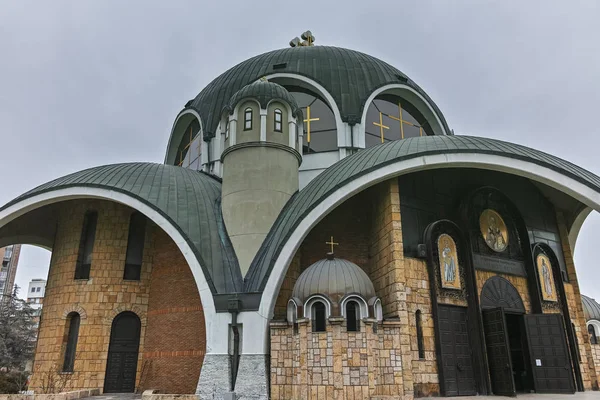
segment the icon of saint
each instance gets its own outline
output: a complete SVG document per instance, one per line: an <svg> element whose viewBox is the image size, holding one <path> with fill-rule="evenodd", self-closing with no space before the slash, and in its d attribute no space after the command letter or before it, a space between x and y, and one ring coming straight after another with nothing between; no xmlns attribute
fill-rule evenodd
<svg viewBox="0 0 600 400"><path fill-rule="evenodd" d="M553 289L551 281L550 273L551 273L550 269L546 262L546 258L541 258L542 262L542 276L544 288L547 296L549 297L553 297Z"/></svg>
<svg viewBox="0 0 600 400"><path fill-rule="evenodd" d="M488 246L494 250L499 252L504 250L506 247L506 241L500 229L497 225L496 218L491 214L488 219L488 227L486 237L485 239Z"/></svg>
<svg viewBox="0 0 600 400"><path fill-rule="evenodd" d="M444 265L444 278L446 282L450 283L454 283L456 276L456 266L454 258L452 251L446 242L442 252L442 256Z"/></svg>

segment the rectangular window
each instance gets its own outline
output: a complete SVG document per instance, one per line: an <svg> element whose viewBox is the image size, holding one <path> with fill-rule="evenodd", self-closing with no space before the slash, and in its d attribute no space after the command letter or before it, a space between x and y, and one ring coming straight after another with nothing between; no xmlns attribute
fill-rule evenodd
<svg viewBox="0 0 600 400"><path fill-rule="evenodd" d="M276 109L274 113L274 131L277 132L282 132L282 114L281 110L277 109Z"/></svg>
<svg viewBox="0 0 600 400"><path fill-rule="evenodd" d="M37 287L36 290L36 292L40 292L41 291L41 287Z"/></svg>
<svg viewBox="0 0 600 400"><path fill-rule="evenodd" d="M129 230L125 266L123 280L140 280L144 246L146 219L144 215L138 212L134 212L130 218Z"/></svg>
<svg viewBox="0 0 600 400"><path fill-rule="evenodd" d="M89 279L95 237L97 221L97 212L93 211L90 211L85 214L84 219L81 236L77 261L76 266L74 279Z"/></svg>
<svg viewBox="0 0 600 400"><path fill-rule="evenodd" d="M36 291L36 288L34 287L32 287L31 290L32 293Z"/></svg>
<svg viewBox="0 0 600 400"><path fill-rule="evenodd" d="M244 130L251 130L252 128L252 116L253 112L251 108L247 108L244 113Z"/></svg>

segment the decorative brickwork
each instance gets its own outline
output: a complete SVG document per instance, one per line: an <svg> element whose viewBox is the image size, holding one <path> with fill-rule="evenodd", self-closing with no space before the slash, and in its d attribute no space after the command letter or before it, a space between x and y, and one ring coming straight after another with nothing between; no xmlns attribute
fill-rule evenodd
<svg viewBox="0 0 600 400"><path fill-rule="evenodd" d="M53 368L61 371L66 343L67 326L64 318L71 312L79 312L81 319L74 368L70 382L70 389L103 388L112 319L117 308L145 313L148 306L150 273L152 266L151 252L144 252L140 281L123 281L123 275L127 241L129 218L132 210L125 206L105 201L86 200L65 202L60 206L57 231L48 279L34 365L34 371L31 381L31 389L39 393L42 379ZM74 280L75 269L84 214L88 210L96 210L99 214L89 280ZM139 380L142 364L141 360L146 326L142 318L142 325L137 375ZM146 234L145 249L152 249L152 235Z"/></svg>
<svg viewBox="0 0 600 400"><path fill-rule="evenodd" d="M156 389L163 393L195 393L205 352L206 342L204 315L195 280L183 256L173 241L162 231L157 230L154 241L153 268L150 283L150 298L147 315L148 321L143 361L144 371L140 385L142 390Z"/></svg>

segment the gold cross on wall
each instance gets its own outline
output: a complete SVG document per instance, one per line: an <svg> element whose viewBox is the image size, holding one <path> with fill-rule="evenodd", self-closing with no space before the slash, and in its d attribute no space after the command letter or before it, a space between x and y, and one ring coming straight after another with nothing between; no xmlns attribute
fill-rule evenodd
<svg viewBox="0 0 600 400"><path fill-rule="evenodd" d="M331 246L331 253L335 252L334 251L334 245L339 245L339 243L334 242L334 239L332 235L330 238L330 242L327 242L325 243Z"/></svg>
<svg viewBox="0 0 600 400"><path fill-rule="evenodd" d="M383 125L382 119L383 115L383 113L381 112L379 112L379 123L373 122L374 125L379 127L380 129L381 142L383 143L384 141L384 129L389 129L389 126Z"/></svg>
<svg viewBox="0 0 600 400"><path fill-rule="evenodd" d="M307 106L307 118L303 120L307 125L307 130L306 128L307 134L307 142L310 143L311 139L311 122L314 121L318 121L321 119L319 118L312 118L311 120L310 106Z"/></svg>
<svg viewBox="0 0 600 400"><path fill-rule="evenodd" d="M417 125L405 120L403 120L402 110L401 103L398 103L399 115L399 117L391 116L393 115L388 115L388 117L395 120L400 122L400 128L401 138L404 139L404 133L403 124L406 124L412 126L417 127ZM418 125L419 128L420 136L422 136L422 127Z"/></svg>

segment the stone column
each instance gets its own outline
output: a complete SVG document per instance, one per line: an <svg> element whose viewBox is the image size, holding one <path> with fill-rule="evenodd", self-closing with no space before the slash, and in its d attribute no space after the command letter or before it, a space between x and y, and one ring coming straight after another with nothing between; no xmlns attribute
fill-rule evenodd
<svg viewBox="0 0 600 400"><path fill-rule="evenodd" d="M230 386L231 366L229 354L206 354L203 363L200 375L200 378L196 392L200 400L221 400L226 399L227 394L231 393Z"/></svg>

